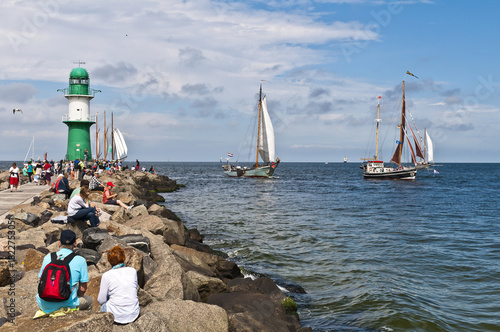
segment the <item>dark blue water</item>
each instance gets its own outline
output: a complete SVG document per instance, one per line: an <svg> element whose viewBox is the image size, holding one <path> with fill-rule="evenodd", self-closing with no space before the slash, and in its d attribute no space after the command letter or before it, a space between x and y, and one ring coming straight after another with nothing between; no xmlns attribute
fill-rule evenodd
<svg viewBox="0 0 500 332"><path fill-rule="evenodd" d="M500 201L500 164L445 164L435 167L440 174L420 170L415 181L364 180L358 163L281 163L272 179L226 178L219 163L154 163L156 170L186 185L181 191L165 194L166 205L180 216L188 228L197 228L206 235L205 242L214 248L224 251L244 269L270 276L281 286L291 290L290 285L301 285L308 294L289 293L298 302L302 326L312 326L315 331L500 331L500 224L498 220Z"/></svg>

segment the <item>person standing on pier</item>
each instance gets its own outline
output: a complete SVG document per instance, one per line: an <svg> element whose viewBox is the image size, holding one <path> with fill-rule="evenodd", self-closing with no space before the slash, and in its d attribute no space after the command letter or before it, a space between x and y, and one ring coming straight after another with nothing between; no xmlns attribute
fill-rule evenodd
<svg viewBox="0 0 500 332"><path fill-rule="evenodd" d="M10 191L12 192L14 188L17 193L18 189L20 171L16 164L17 163L13 163L11 168L9 169L10 177Z"/></svg>
<svg viewBox="0 0 500 332"><path fill-rule="evenodd" d="M32 161L29 161L28 164L27 173L28 171L28 179L29 183L31 183L33 179L32 180L33 175L34 171L33 173L33 168Z"/></svg>

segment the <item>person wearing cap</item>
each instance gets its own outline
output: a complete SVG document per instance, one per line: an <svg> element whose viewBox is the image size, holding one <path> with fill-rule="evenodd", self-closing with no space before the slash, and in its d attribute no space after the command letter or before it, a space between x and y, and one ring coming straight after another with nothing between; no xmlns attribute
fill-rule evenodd
<svg viewBox="0 0 500 332"><path fill-rule="evenodd" d="M57 181L59 181L59 183L57 187L58 189L58 193L67 195L66 196L66 198L69 198L71 196L74 189L70 188L69 182L67 178L68 174L69 173L65 173L63 174L59 174L58 177Z"/></svg>
<svg viewBox="0 0 500 332"><path fill-rule="evenodd" d="M118 194L111 194L111 188L114 187L113 183L111 182L107 182L105 189L104 187L103 196L103 203L106 204L114 205L118 205L126 209L130 210L134 206L129 206L123 203L122 201L114 199L117 195Z"/></svg>
<svg viewBox="0 0 500 332"><path fill-rule="evenodd" d="M60 309L65 308L84 310L90 310L92 307L93 301L92 297L85 295L89 279L86 260L81 256L76 255L69 263L70 271L70 283L72 288L72 292L68 300L60 302L51 302L41 299L37 293L36 300L40 310L48 314ZM76 234L71 230L63 230L60 236L59 245L60 249L57 253L58 259L63 259L74 251L77 245ZM45 266L51 262L51 254L49 253L44 258L38 277L41 278Z"/></svg>

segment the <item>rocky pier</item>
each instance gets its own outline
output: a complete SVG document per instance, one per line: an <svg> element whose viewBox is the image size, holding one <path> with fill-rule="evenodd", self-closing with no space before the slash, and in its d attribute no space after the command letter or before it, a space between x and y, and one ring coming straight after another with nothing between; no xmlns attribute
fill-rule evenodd
<svg viewBox="0 0 500 332"><path fill-rule="evenodd" d="M203 236L195 229L187 229L181 220L170 210L157 203L165 200L157 193L174 191L183 186L165 176L128 170L100 177L100 182L112 181L115 186L113 190L124 203L135 206L129 211L119 206L102 204L102 191L91 191L90 199L102 210L101 225L97 228L91 228L87 222L79 221L67 224L56 223L57 217L66 215L68 201L64 195L51 193L48 188L23 204L13 207L0 222L0 294L2 301L0 308L0 331L164 331L178 332L245 331L312 331L312 329L301 327L293 300L287 298L270 277L261 277L256 279L244 278L239 267L222 253L214 251L203 242ZM87 292L94 300L92 311L77 311L60 317L32 319L38 309L35 298L37 291L38 275L45 255L58 250L58 241L61 231L69 228L77 234L79 246L76 253L86 258L90 279ZM140 317L134 322L127 325L113 325L113 314L101 313L97 298L102 274L112 268L107 260L107 251L117 244L126 251L126 265L136 268L139 282L138 293L141 311ZM0 189L7 189L8 172L1 172L0 177ZM79 180L70 180L71 187L79 187Z"/></svg>

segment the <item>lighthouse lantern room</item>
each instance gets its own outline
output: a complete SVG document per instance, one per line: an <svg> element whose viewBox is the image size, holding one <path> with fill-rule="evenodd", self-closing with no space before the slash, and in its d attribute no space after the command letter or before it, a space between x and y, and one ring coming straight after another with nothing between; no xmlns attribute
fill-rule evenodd
<svg viewBox="0 0 500 332"><path fill-rule="evenodd" d="M96 92L102 92L99 90L89 89L89 76L88 71L81 67L77 67L71 71L69 79L69 88L57 90L64 93L69 102L69 113L63 116L63 121L68 127L68 138L66 160L90 160L92 156L90 134L90 128L95 122L95 116L90 116L90 100L94 98ZM77 63L82 65L82 62Z"/></svg>

